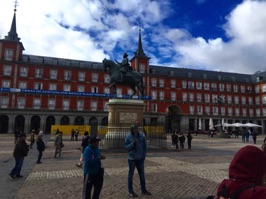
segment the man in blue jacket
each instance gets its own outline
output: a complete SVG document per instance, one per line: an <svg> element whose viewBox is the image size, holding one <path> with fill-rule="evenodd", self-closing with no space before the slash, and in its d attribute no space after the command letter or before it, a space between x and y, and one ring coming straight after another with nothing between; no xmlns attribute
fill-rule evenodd
<svg viewBox="0 0 266 199"><path fill-rule="evenodd" d="M138 122L134 123L131 128L131 133L126 137L125 142L125 147L128 152L128 163L129 167L128 178L128 186L129 196L134 197L138 197L138 196L133 190L133 177L135 168L137 168L138 173L140 178L141 191L143 195L151 195L151 194L146 188L145 178L144 169L144 161L146 157L146 147L147 149L146 143L146 139L144 135L139 133L138 128Z"/></svg>
<svg viewBox="0 0 266 199"><path fill-rule="evenodd" d="M99 197L103 184L103 180L104 170L101 166L101 160L106 158L104 157L106 156L101 155L100 151L98 147L99 143L102 140L98 137L91 137L90 140L89 144L85 149L83 153L84 159L84 174L83 195L83 199L91 199L91 191L94 186L94 190L93 194L92 199L99 199Z"/></svg>

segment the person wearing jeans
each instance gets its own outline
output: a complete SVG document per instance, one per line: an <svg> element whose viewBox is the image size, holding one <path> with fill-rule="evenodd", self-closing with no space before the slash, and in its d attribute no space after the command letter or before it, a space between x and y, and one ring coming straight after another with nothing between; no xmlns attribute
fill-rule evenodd
<svg viewBox="0 0 266 199"><path fill-rule="evenodd" d="M138 123L136 120L136 123L132 125L131 129L131 133L126 137L125 142L125 147L128 152L128 164L129 168L128 175L128 188L129 196L132 197L138 197L138 195L134 192L133 187L133 181L134 171L136 167L140 178L141 192L144 195L151 195L151 194L146 188L145 178L144 169L144 161L146 157L146 147L147 149L145 135L139 133L138 128Z"/></svg>

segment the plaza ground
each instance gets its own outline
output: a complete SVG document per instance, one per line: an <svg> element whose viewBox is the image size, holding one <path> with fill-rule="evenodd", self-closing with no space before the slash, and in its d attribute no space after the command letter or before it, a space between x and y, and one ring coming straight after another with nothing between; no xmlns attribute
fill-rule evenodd
<svg viewBox="0 0 266 199"><path fill-rule="evenodd" d="M140 191L139 180L137 173L135 173L134 180L134 190L140 196L137 198L158 199L204 199L208 195L214 194L219 183L222 179L227 178L229 164L237 150L246 145L254 145L252 140L248 143L242 143L241 137L237 138L210 138L206 135L193 135L192 146L192 150L187 150L187 142L184 150L176 150L171 147L170 135L168 135L168 149L148 149L147 157L145 163L145 169L147 189L153 194L150 196L142 196ZM81 169L74 165L79 161L80 153L80 147L81 141L70 141L69 137L64 137L65 143L61 159L54 159L53 137L45 135L48 146L43 155L42 164L36 164L37 158L36 143L25 158L23 169L21 173L25 178L12 180L8 174L14 166L14 161L12 154L14 147L14 137L10 134L0 134L0 172L1 176L0 183L0 199L82 199L82 190L83 174ZM107 158L102 161L105 172L105 176L103 188L101 194L101 199L129 199L127 189L127 174L128 170L127 161L127 153L123 150L102 150L102 152ZM258 136L256 147L260 148L263 142L265 135Z"/></svg>

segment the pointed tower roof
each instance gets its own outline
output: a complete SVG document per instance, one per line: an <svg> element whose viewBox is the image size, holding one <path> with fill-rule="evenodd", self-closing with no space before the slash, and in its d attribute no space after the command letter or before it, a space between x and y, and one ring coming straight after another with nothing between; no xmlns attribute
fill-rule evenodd
<svg viewBox="0 0 266 199"><path fill-rule="evenodd" d="M7 37L6 35L4 40L19 42L20 40L16 31L16 4L15 6L14 13L12 22L10 32L9 30Z"/></svg>
<svg viewBox="0 0 266 199"><path fill-rule="evenodd" d="M141 31L141 29L139 29L139 30L139 36L138 43L138 47L134 54L134 57L139 57L146 58L150 59L150 58L146 56L142 47Z"/></svg>

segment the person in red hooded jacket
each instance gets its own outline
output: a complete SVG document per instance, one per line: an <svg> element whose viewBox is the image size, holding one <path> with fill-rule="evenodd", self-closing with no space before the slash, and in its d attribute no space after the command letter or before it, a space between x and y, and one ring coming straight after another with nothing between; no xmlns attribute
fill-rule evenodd
<svg viewBox="0 0 266 199"><path fill-rule="evenodd" d="M226 198L235 199L265 199L266 197L266 154L260 149L254 146L245 146L238 151L230 164L229 169L229 179L224 179L219 186L217 190L217 195L214 199L228 199Z"/></svg>

